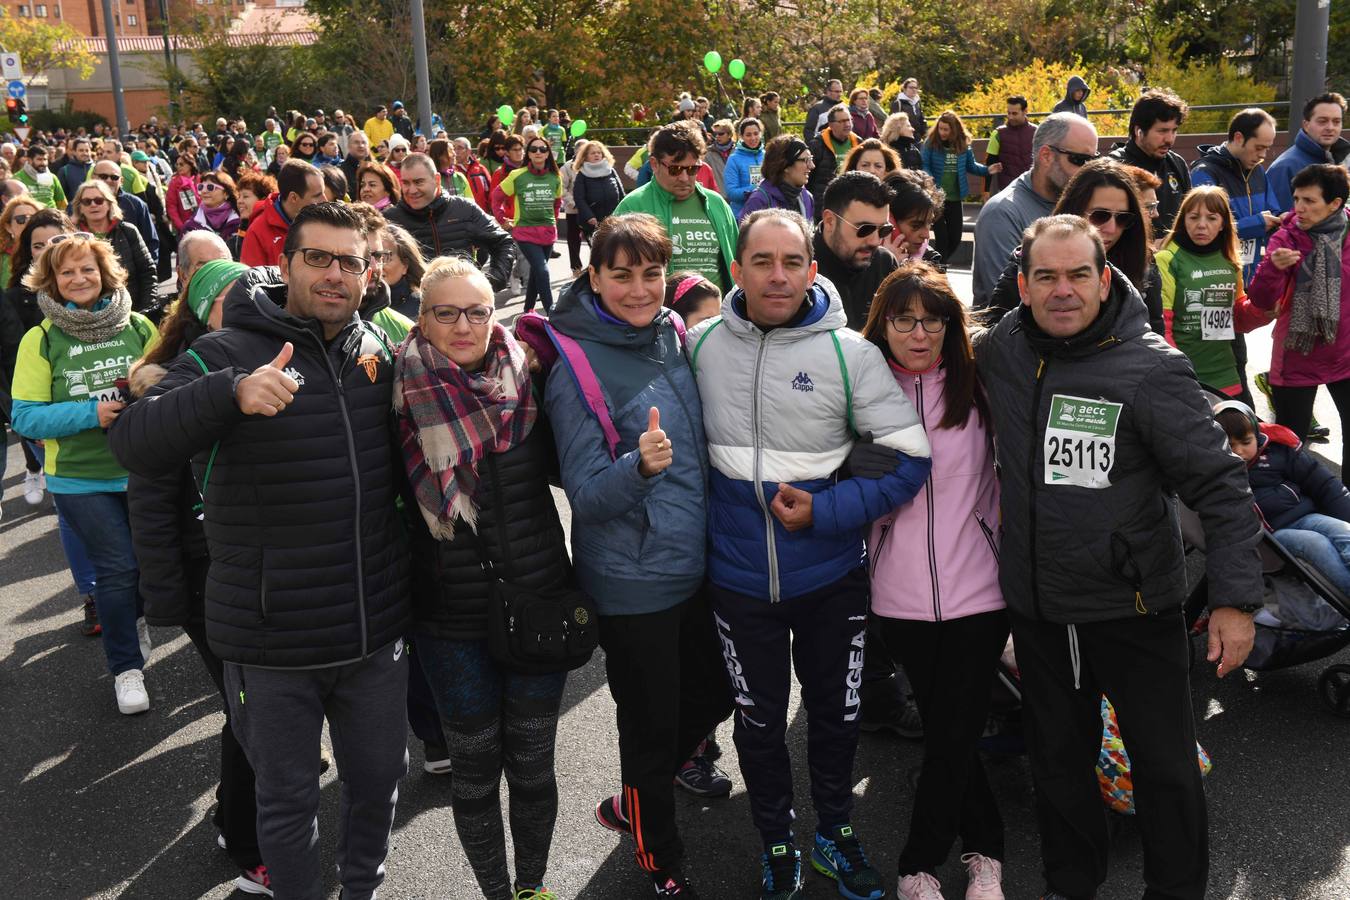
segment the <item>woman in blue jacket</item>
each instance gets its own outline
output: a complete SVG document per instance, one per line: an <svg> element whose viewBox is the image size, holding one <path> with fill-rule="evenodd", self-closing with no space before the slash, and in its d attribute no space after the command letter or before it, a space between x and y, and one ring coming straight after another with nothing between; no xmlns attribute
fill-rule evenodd
<svg viewBox="0 0 1350 900"><path fill-rule="evenodd" d="M1002 167L1000 163L985 166L977 162L970 147L970 138L961 119L950 109L942 113L921 149L923 166L946 195L942 217L935 223L936 248L944 259L949 259L962 240L963 227L962 200L970 193L967 174L985 177L1000 172Z"/></svg>
<svg viewBox="0 0 1350 900"><path fill-rule="evenodd" d="M637 838L637 863L651 876L658 896L680 896L685 884L679 869L682 847L674 819L673 777L704 737L733 710L729 688L704 586L708 462L697 386L683 349L682 334L664 303L666 270L673 245L659 221L648 214L623 214L604 219L593 237L590 267L561 297L548 319L560 357L548 377L544 407L553 426L563 485L572 510L574 567L582 587L597 601L609 688L616 704L623 791L600 802L595 815L601 825ZM603 398L603 411L588 404L581 389Z"/></svg>
<svg viewBox="0 0 1350 900"><path fill-rule="evenodd" d="M741 209L747 198L760 183L764 152L762 144L762 123L756 118L741 119L737 126L739 141L727 160L724 172L726 195L734 217L739 220Z"/></svg>

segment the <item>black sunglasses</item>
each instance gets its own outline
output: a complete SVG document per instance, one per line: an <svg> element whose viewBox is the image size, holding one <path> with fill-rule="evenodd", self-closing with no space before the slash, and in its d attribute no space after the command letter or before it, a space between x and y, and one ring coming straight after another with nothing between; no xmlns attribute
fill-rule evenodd
<svg viewBox="0 0 1350 900"><path fill-rule="evenodd" d="M1100 158L1101 153L1095 152L1089 154L1073 152L1064 149L1054 145L1047 145L1053 151L1065 156L1071 164L1078 166L1082 166L1093 160Z"/></svg>
<svg viewBox="0 0 1350 900"><path fill-rule="evenodd" d="M1099 208L1089 210L1086 216L1087 220L1094 226L1100 227L1105 225L1114 218L1117 227L1123 230L1133 226L1136 220L1136 215L1129 211L1115 211Z"/></svg>
<svg viewBox="0 0 1350 900"><path fill-rule="evenodd" d="M855 232L857 238L865 238L876 232L881 239L888 237L894 230L894 225L889 222L880 224L872 223L867 223L855 224L845 219L841 216L837 216L839 220L854 228Z"/></svg>
<svg viewBox="0 0 1350 900"><path fill-rule="evenodd" d="M546 145L535 145L528 148L528 153L551 153L551 148Z"/></svg>

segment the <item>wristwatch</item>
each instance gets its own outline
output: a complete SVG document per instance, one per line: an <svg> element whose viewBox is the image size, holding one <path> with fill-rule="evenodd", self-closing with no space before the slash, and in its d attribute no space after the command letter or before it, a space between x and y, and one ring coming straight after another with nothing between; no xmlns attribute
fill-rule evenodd
<svg viewBox="0 0 1350 900"><path fill-rule="evenodd" d="M1252 615L1264 608L1264 603L1248 603L1246 604L1229 604L1227 607L1246 614Z"/></svg>

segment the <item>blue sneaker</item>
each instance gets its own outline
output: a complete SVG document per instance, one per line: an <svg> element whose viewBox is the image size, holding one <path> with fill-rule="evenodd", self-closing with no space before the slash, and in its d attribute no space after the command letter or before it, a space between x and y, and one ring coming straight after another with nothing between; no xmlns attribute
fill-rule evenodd
<svg viewBox="0 0 1350 900"><path fill-rule="evenodd" d="M799 900L803 895L803 885L801 871L801 853L788 842L771 845L762 856L763 873L760 900Z"/></svg>
<svg viewBox="0 0 1350 900"><path fill-rule="evenodd" d="M812 866L820 873L836 881L840 895L851 900L880 900L885 892L881 875L869 864L851 825L844 825L836 827L829 836L817 831L811 858Z"/></svg>

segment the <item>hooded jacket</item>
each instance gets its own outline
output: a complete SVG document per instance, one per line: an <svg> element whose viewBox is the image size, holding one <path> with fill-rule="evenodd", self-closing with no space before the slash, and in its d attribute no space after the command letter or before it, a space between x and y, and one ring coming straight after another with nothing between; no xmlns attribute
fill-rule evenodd
<svg viewBox="0 0 1350 900"><path fill-rule="evenodd" d="M1330 149L1324 148L1300 128L1295 132L1293 142L1268 169L1268 176L1275 205L1274 212L1281 213L1292 211L1292 178L1308 166L1316 164L1331 164L1344 165L1350 157L1350 141L1340 136Z"/></svg>
<svg viewBox="0 0 1350 900"><path fill-rule="evenodd" d="M239 260L243 264L253 267L277 265L291 223L280 206L280 194L275 192L256 206L249 219Z"/></svg>
<svg viewBox="0 0 1350 900"><path fill-rule="evenodd" d="M1154 234L1164 234L1170 229L1183 197L1191 188L1190 172L1183 158L1174 151L1170 151L1161 159L1146 155L1132 139L1127 142L1115 144L1108 156L1127 165L1135 166L1151 173L1160 179L1162 183L1156 190L1159 206L1159 215L1154 227Z"/></svg>
<svg viewBox="0 0 1350 900"><path fill-rule="evenodd" d="M698 389L667 309L661 309L651 324L638 329L603 312L585 274L564 291L549 316L549 326L578 342L603 390L608 412L620 439L612 460L602 428L588 408L566 363L560 360L550 371L545 392L545 408L553 428L563 486L572 510L572 547L578 580L604 616L658 612L683 602L697 591L704 578L708 463ZM646 432L651 407L660 411L660 424L674 448L673 465L648 479L639 472L638 438Z"/></svg>
<svg viewBox="0 0 1350 900"><path fill-rule="evenodd" d="M887 513L871 525L867 544L872 583L871 610L877 615L905 620L938 621L969 616L1005 608L998 576L998 490L991 430L973 405L965 424L956 428L937 428L948 408L945 400L946 368L942 365L923 373L908 372L893 361L889 364L897 382L917 411L930 443L933 463L928 479L911 501Z"/></svg>
<svg viewBox="0 0 1350 900"><path fill-rule="evenodd" d="M1084 79L1076 75L1070 77L1066 85L1065 97L1053 107L1052 113L1069 112L1087 118L1086 100L1090 94L1090 89ZM1085 91L1081 101L1074 100L1073 93L1079 90Z"/></svg>
<svg viewBox="0 0 1350 900"><path fill-rule="evenodd" d="M354 315L333 340L325 342L320 324L288 313L284 284L249 288L237 283L225 300L224 328L200 337L192 346L208 373L188 354L175 361L162 381L124 411L108 435L115 456L138 475L153 476L175 470L191 457L196 483L204 484L204 523L211 561L207 584L206 629L211 649L225 662L277 668L320 668L360 661L405 634L409 621L407 549L395 502L401 468L392 426L393 355L382 336ZM242 414L234 397L238 381L273 358L287 340L295 347L287 372L301 384L293 403L275 417Z"/></svg>
<svg viewBox="0 0 1350 900"><path fill-rule="evenodd" d="M912 100L902 91L892 103L892 113L905 113L910 120L914 131L916 140L922 141L927 135L928 125L922 109L922 99Z"/></svg>
<svg viewBox="0 0 1350 900"><path fill-rule="evenodd" d="M474 247L485 249L491 257L484 273L495 291L506 286L515 261L515 246L509 234L471 199L448 195L442 192L425 207L418 209L411 208L405 200L385 210L385 219L407 229L418 242L426 259L442 256L455 255L471 259Z"/></svg>
<svg viewBox="0 0 1350 900"><path fill-rule="evenodd" d="M819 274L827 279L840 298L847 327L860 332L865 325L872 301L881 282L900 266L897 259L886 247L876 247L867 266L860 269L851 267L837 257L825 240L823 225L816 230L813 240L815 257L817 261Z"/></svg>
<svg viewBox="0 0 1350 900"><path fill-rule="evenodd" d="M1241 257L1244 261L1242 277L1244 284L1249 284L1264 250L1268 235L1262 212L1277 213L1275 197L1271 191L1265 168L1260 165L1246 171L1224 144L1198 146L1200 156L1190 169L1192 186L1213 184L1222 187L1227 193L1241 243Z"/></svg>
<svg viewBox="0 0 1350 900"><path fill-rule="evenodd" d="M1247 475L1256 504L1268 527L1273 530L1287 528L1303 516L1318 513L1350 522L1350 493L1340 479L1307 452L1294 434L1282 426L1261 423L1258 433L1258 454L1247 467Z"/></svg>
<svg viewBox="0 0 1350 900"><path fill-rule="evenodd" d="M760 180L760 172L765 152L762 145L752 150L738 141L734 150L727 159L724 174L726 188L725 193L734 218L739 221L744 203Z"/></svg>
<svg viewBox="0 0 1350 900"><path fill-rule="evenodd" d="M1350 378L1350 228L1341 248L1341 277L1340 320L1335 341L1330 344L1318 340L1307 354L1288 349L1284 345L1292 309L1287 303L1281 306L1272 337L1272 352L1269 378L1271 384L1288 387L1311 386L1333 383ZM1269 311L1291 296L1299 266L1293 266L1282 271L1271 264L1268 253L1260 263L1248 289L1252 305ZM1281 224L1269 238L1268 252L1285 247L1297 250L1305 260L1314 247L1313 240L1298 226L1295 213L1284 214Z"/></svg>
<svg viewBox="0 0 1350 900"><path fill-rule="evenodd" d="M841 299L829 279L818 277L804 295L802 308L791 322L764 332L747 317L745 295L739 287L724 296L720 316L699 324L688 336L702 402L711 468L708 519L708 578L721 588L772 602L790 600L834 583L864 563L863 534L868 523L912 499L929 472L929 444L914 408L901 392L878 348L847 328ZM877 444L896 452L895 470L880 478L841 478L838 472L859 436L870 433ZM789 533L769 509L782 481L813 494L811 527Z"/></svg>
<svg viewBox="0 0 1350 900"><path fill-rule="evenodd" d="M1128 281L1112 277L1110 294L1096 320L1078 335L1063 341L1042 333L1026 305L1005 316L976 343L976 359L989 400L1001 469L1001 585L1009 608L1020 616L1064 625L1179 611L1187 596L1187 576L1174 495L1199 515L1207 537L1206 567L1211 607L1243 604L1260 595L1260 561L1255 549L1261 535L1241 461L1233 455L1185 356L1147 328L1145 307Z"/></svg>

